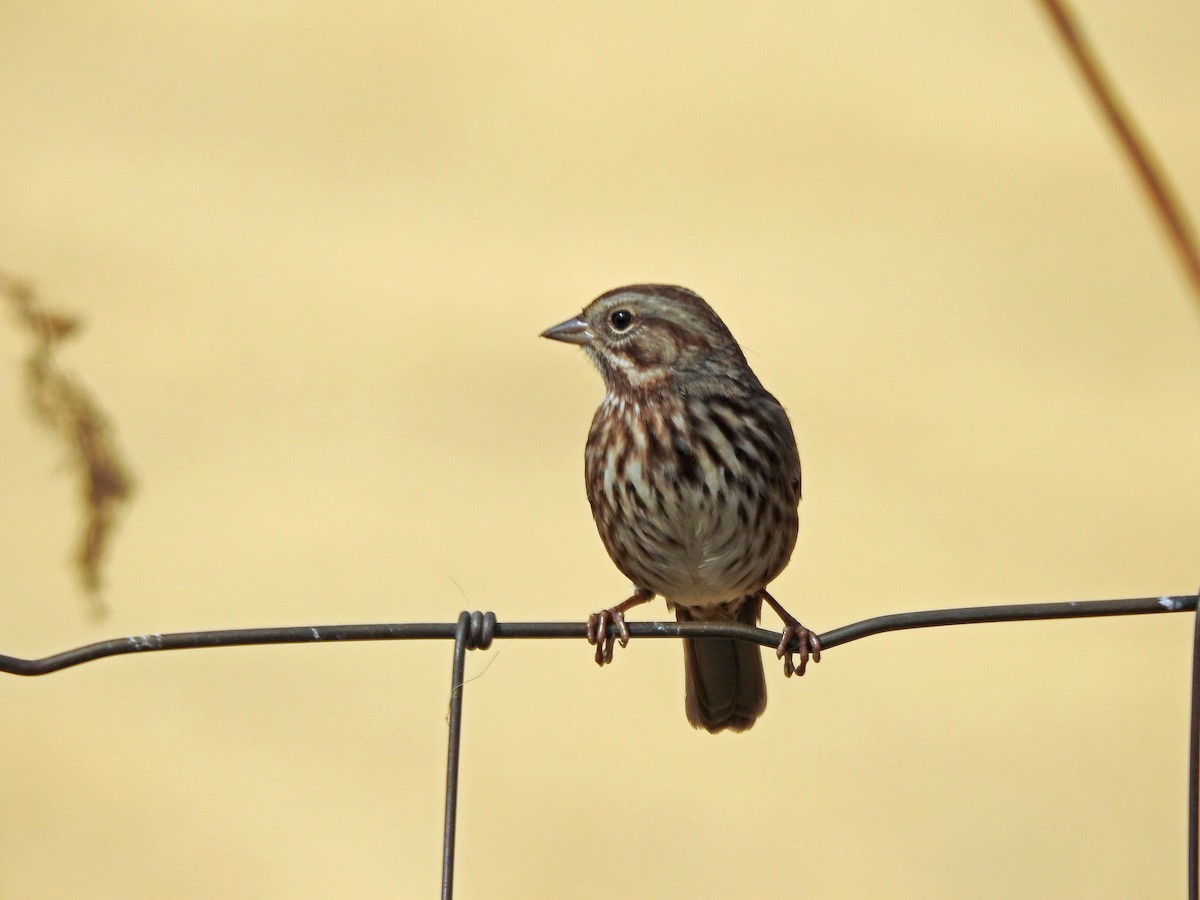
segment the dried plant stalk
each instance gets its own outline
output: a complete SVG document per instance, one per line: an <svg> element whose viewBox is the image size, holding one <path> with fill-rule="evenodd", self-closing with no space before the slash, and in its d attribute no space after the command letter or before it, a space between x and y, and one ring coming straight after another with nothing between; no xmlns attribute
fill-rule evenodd
<svg viewBox="0 0 1200 900"><path fill-rule="evenodd" d="M1143 190L1149 199L1181 264L1195 298L1200 302L1200 257L1193 229L1162 167L1156 160L1147 142L1140 134L1130 114L1117 97L1115 90L1085 38L1080 26L1064 0L1039 0L1051 20L1057 34L1086 84L1133 169Z"/></svg>
<svg viewBox="0 0 1200 900"><path fill-rule="evenodd" d="M102 565L120 506L130 498L134 484L116 448L111 423L83 384L60 369L54 354L59 343L79 331L78 319L46 308L28 283L0 272L0 295L10 302L20 326L32 336L33 345L24 367L26 394L37 419L64 442L72 455L72 464L79 477L85 517L74 560L80 583L97 612L103 610L100 597Z"/></svg>

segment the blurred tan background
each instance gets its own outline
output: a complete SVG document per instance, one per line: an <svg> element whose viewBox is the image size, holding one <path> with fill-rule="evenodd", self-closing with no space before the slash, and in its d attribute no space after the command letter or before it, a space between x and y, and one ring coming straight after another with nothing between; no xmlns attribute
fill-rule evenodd
<svg viewBox="0 0 1200 900"><path fill-rule="evenodd" d="M1190 593L1200 582L1200 317L1147 207L1035 4L875 3L14 3L0 6L0 262L89 324L63 358L111 412L139 483L108 565L108 620L91 622L67 564L78 522L66 454L28 418L18 379L24 336L0 327L0 652L32 657L115 635L208 628L380 621L452 621L462 608L494 609L503 620L575 620L626 595L595 534L582 488L582 442L602 385L581 353L536 337L607 288L643 279L686 284L713 302L794 420L806 473L800 545L775 594L819 631L885 612L932 607ZM983 626L876 637L835 650L801 682L769 666L769 712L751 733L713 738L686 726L678 645L636 641L602 672L582 642L506 642L470 658L466 707L457 887L462 898L803 896L833 898L1167 897L1183 892L1190 615ZM107 660L40 679L0 678L0 897L430 897L438 889L450 647L442 642L214 650ZM1187 203L1200 211L1200 6L1181 0L1078 0L1076 9Z"/></svg>

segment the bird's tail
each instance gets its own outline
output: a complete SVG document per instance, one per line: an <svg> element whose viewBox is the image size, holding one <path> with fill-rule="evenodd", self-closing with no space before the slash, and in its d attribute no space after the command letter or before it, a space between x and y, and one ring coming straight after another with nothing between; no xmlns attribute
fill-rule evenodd
<svg viewBox="0 0 1200 900"><path fill-rule="evenodd" d="M694 726L715 733L724 730L741 731L750 728L766 707L766 687L760 649L757 645L749 642L715 638L683 639L684 651L687 719ZM761 600L747 596L734 614L715 618L697 610L675 607L677 621L734 621L751 625L757 624Z"/></svg>

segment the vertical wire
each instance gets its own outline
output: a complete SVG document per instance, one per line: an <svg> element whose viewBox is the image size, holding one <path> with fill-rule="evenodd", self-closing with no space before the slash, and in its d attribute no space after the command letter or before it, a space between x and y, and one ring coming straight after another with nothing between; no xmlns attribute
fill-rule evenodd
<svg viewBox="0 0 1200 900"><path fill-rule="evenodd" d="M454 856L455 852L457 803L462 711L462 691L465 669L465 662L470 624L470 614L464 610L460 615L456 627L452 670L446 781L442 885L441 900L451 900L453 893Z"/></svg>
<svg viewBox="0 0 1200 900"><path fill-rule="evenodd" d="M1200 795L1200 608L1195 616L1193 648L1188 782L1189 786L1188 811L1188 900L1198 900L1197 868L1200 851L1200 820L1198 816L1198 799Z"/></svg>

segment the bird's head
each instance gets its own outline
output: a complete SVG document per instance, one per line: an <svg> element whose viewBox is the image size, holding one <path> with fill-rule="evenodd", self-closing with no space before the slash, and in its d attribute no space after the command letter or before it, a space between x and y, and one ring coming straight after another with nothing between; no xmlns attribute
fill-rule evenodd
<svg viewBox="0 0 1200 900"><path fill-rule="evenodd" d="M683 287L643 283L614 289L596 298L579 315L543 331L542 337L582 346L600 370L609 391L622 396L633 396L694 381L704 382L749 373L744 356L727 327L701 297Z"/></svg>

